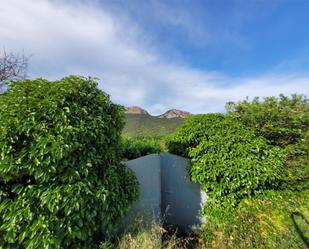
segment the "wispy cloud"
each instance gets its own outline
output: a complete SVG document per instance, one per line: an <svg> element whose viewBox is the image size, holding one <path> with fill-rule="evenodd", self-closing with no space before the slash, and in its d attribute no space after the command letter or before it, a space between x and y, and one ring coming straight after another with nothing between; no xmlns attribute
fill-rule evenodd
<svg viewBox="0 0 309 249"><path fill-rule="evenodd" d="M19 51L23 48L27 54L32 54L30 72L32 77L44 77L50 79L57 79L69 74L76 74L101 78L100 88L110 94L115 102L125 105L139 105L147 109L153 114L159 114L169 108L178 108L198 113L223 111L225 102L230 100L237 101L246 97L276 95L280 93L290 94L296 92L309 94L309 74L298 75L281 73L259 75L237 78L218 72L199 70L180 62L174 63L168 62L165 57L153 43L144 41L148 41L152 38L128 16L118 16L114 13L108 11L97 1L68 2L47 0L14 0L4 1L0 6L0 47L5 46L7 50Z"/></svg>

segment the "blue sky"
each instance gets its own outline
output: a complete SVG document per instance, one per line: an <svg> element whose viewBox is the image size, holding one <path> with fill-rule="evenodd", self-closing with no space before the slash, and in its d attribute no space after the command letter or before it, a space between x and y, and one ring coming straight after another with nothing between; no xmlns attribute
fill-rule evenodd
<svg viewBox="0 0 309 249"><path fill-rule="evenodd" d="M309 94L309 0L192 0L155 1L129 0L66 0L0 0L0 46L9 51L24 51L32 56L30 61L29 74L32 78L43 77L52 80L71 74L98 77L100 80L99 87L111 95L112 101L128 106L137 104L155 115L171 108L183 109L195 113L219 112L224 111L224 102L241 100L247 97L297 93Z"/></svg>
<svg viewBox="0 0 309 249"><path fill-rule="evenodd" d="M309 24L309 1L285 1L269 0L265 1L227 0L179 1L102 1L103 5L107 5L112 10L118 11L122 10L129 14L152 38L156 44L169 60L182 60L192 67L209 70L217 70L234 75L243 75L263 72L271 67L275 67L286 61L298 60L298 71L309 67L309 28L305 27ZM287 69L292 65L286 65Z"/></svg>

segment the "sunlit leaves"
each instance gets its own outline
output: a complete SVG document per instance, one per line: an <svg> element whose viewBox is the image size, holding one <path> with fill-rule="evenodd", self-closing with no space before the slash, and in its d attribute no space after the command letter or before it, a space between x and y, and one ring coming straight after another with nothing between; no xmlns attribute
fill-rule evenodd
<svg viewBox="0 0 309 249"><path fill-rule="evenodd" d="M21 81L14 83L11 87L0 99L0 239L0 247L8 248L12 247L39 248L91 248L95 236L102 234L109 228L113 227L138 194L137 182L133 174L125 166L120 164L120 134L124 124L122 107L112 103L108 95L97 89L97 84L93 79L71 76L52 83L42 79Z"/></svg>
<svg viewBox="0 0 309 249"><path fill-rule="evenodd" d="M177 150L182 149L179 154L191 157L191 166L190 173L193 180L201 184L204 190L208 193L209 199L205 206L205 213L214 208L218 210L222 209L233 208L244 198L254 195L266 189L275 189L279 187L285 174L283 167L284 157L284 153L281 148L268 145L265 139L261 137L257 137L254 133L239 122L221 114L207 114L194 116L188 119L183 126L179 128L173 136L169 139L168 146L172 152L178 152Z"/></svg>
<svg viewBox="0 0 309 249"><path fill-rule="evenodd" d="M303 95L294 94L289 97L281 94L279 97L267 97L261 100L257 97L250 101L246 100L236 103L232 102L228 102L226 106L230 116L237 120L238 120L248 127L253 128L256 134L265 137L271 144L283 147L289 144L293 144L302 138L302 133L309 129L309 101L307 97Z"/></svg>

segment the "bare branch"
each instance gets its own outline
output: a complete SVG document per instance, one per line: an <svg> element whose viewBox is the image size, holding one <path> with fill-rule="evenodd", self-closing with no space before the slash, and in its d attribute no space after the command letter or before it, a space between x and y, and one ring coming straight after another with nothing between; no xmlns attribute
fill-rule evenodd
<svg viewBox="0 0 309 249"><path fill-rule="evenodd" d="M7 53L5 49L2 50L4 51L0 51L0 89L4 87L7 81L25 79L27 76L27 72L29 60L30 57L25 56L23 51L21 54L17 53Z"/></svg>

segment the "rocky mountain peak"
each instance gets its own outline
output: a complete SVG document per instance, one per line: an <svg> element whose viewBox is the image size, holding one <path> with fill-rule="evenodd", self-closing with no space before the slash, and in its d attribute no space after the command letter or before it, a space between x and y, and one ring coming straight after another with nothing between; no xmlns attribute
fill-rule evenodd
<svg viewBox="0 0 309 249"><path fill-rule="evenodd" d="M132 114L144 114L149 115L149 113L145 110L137 106L133 106L129 107L126 107L125 109L125 113Z"/></svg>
<svg viewBox="0 0 309 249"><path fill-rule="evenodd" d="M174 109L170 109L172 110L169 110L163 114L158 116L160 118L165 118L169 119L174 118L185 118L193 114L190 113L185 111Z"/></svg>

